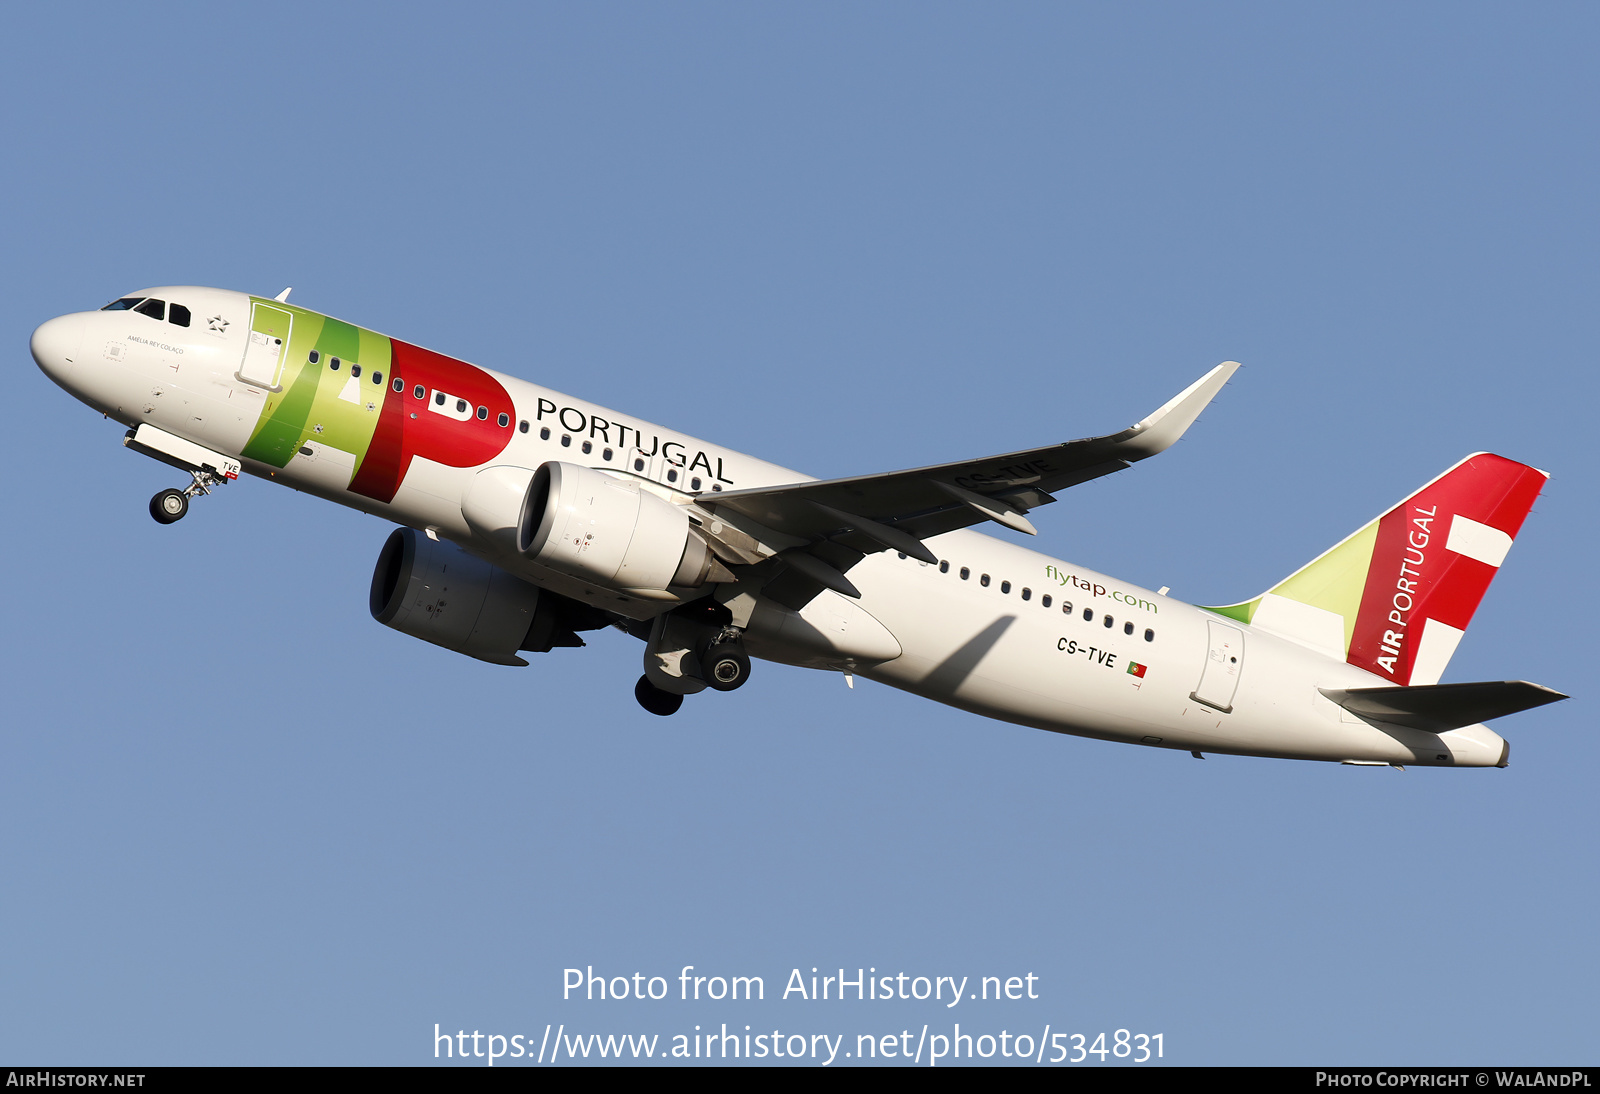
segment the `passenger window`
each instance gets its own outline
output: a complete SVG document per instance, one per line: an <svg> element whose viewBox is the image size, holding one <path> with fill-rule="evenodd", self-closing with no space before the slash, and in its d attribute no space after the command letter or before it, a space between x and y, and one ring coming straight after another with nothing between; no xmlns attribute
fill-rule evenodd
<svg viewBox="0 0 1600 1094"><path fill-rule="evenodd" d="M381 386L383 381L383 373L380 371L374 371L372 374L372 382L376 385Z"/></svg>
<svg viewBox="0 0 1600 1094"><path fill-rule="evenodd" d="M502 428L508 427L510 423L510 416L504 413L498 414L497 423Z"/></svg>
<svg viewBox="0 0 1600 1094"><path fill-rule="evenodd" d="M939 564L939 571L942 573L949 573L949 564L947 560L941 560Z"/></svg>
<svg viewBox="0 0 1600 1094"><path fill-rule="evenodd" d="M395 378L392 382L392 389L394 392L403 394L405 387L403 380L399 378Z"/></svg>
<svg viewBox="0 0 1600 1094"><path fill-rule="evenodd" d="M550 429L547 427L541 427L540 434L540 440L549 440L551 433Z"/></svg>
<svg viewBox="0 0 1600 1094"><path fill-rule="evenodd" d="M1144 633L1144 640L1148 642L1153 642L1154 638L1154 633L1153 629L1149 629L1147 628Z"/></svg>
<svg viewBox="0 0 1600 1094"><path fill-rule="evenodd" d="M528 433L530 428L530 423L526 420L521 420L518 427L519 431L524 434Z"/></svg>
<svg viewBox="0 0 1600 1094"><path fill-rule="evenodd" d="M1001 583L1001 590L1003 594L1009 594L1011 590L1011 584L1008 580Z"/></svg>
<svg viewBox="0 0 1600 1094"><path fill-rule="evenodd" d="M644 460L635 458L634 463L634 470L637 472L642 472L645 467Z"/></svg>
<svg viewBox="0 0 1600 1094"><path fill-rule="evenodd" d="M435 391L434 400L436 405L441 407L445 404L446 398L445 392Z"/></svg>
<svg viewBox="0 0 1600 1094"><path fill-rule="evenodd" d="M1135 625L1130 621L1124 624L1124 633L1131 636L1134 633Z"/></svg>
<svg viewBox="0 0 1600 1094"><path fill-rule="evenodd" d="M351 364L350 369L350 374L352 378L358 378L361 374L361 367L357 364Z"/></svg>
<svg viewBox="0 0 1600 1094"><path fill-rule="evenodd" d="M592 452L592 441L585 440L581 445L581 449L584 454L588 454Z"/></svg>
<svg viewBox="0 0 1600 1094"><path fill-rule="evenodd" d="M1069 601L1064 601L1062 605L1062 610L1064 614L1071 615L1073 611L1073 604Z"/></svg>
<svg viewBox="0 0 1600 1094"><path fill-rule="evenodd" d="M487 420L488 416L488 407L481 405L477 407L476 415L479 420Z"/></svg>
<svg viewBox="0 0 1600 1094"><path fill-rule="evenodd" d="M1086 607L1083 611L1083 617L1084 621L1092 622L1094 617L1094 613L1092 608Z"/></svg>
<svg viewBox="0 0 1600 1094"><path fill-rule="evenodd" d="M138 305L134 310L149 317L159 320L164 318L165 305L163 301L151 298Z"/></svg>
<svg viewBox="0 0 1600 1094"><path fill-rule="evenodd" d="M567 434L563 434L560 441L561 446L566 447L570 447L571 443L571 436Z"/></svg>
<svg viewBox="0 0 1600 1094"><path fill-rule="evenodd" d="M667 473L667 480L670 482L676 482L678 478L678 473L676 469L669 469Z"/></svg>
<svg viewBox="0 0 1600 1094"><path fill-rule="evenodd" d="M1113 618L1110 614L1104 615L1104 625L1107 629L1114 627L1114 622Z"/></svg>
<svg viewBox="0 0 1600 1094"><path fill-rule="evenodd" d="M700 491L702 483L700 479L697 477L692 479L690 485L692 490Z"/></svg>
<svg viewBox="0 0 1600 1094"><path fill-rule="evenodd" d="M970 570L966 567L962 567L959 572L960 580L968 580L970 576Z"/></svg>
<svg viewBox="0 0 1600 1094"><path fill-rule="evenodd" d="M330 370L336 371L339 370L341 366L341 362L340 358L336 356L329 357L330 365Z"/></svg>
<svg viewBox="0 0 1600 1094"><path fill-rule="evenodd" d="M1052 606L1052 598L1051 594L1044 594L1041 598L1041 606L1048 608Z"/></svg>
<svg viewBox="0 0 1600 1094"><path fill-rule="evenodd" d="M168 312L168 322L183 327L190 327L191 313L187 307L175 303L170 305Z"/></svg>
<svg viewBox="0 0 1600 1094"><path fill-rule="evenodd" d="M1024 587L1021 592L1021 600L1027 601L1031 599L1031 589L1027 587Z"/></svg>
<svg viewBox="0 0 1600 1094"><path fill-rule="evenodd" d="M980 576L980 584L984 587L989 587L991 580L990 575L985 573Z"/></svg>
<svg viewBox="0 0 1600 1094"><path fill-rule="evenodd" d="M456 413L467 413L469 410L469 404L463 399L456 399Z"/></svg>
<svg viewBox="0 0 1600 1094"><path fill-rule="evenodd" d="M720 484L712 483L712 492L720 492L721 488Z"/></svg>
<svg viewBox="0 0 1600 1094"><path fill-rule="evenodd" d="M312 349L308 354L308 361L312 364L318 364L320 360L320 355L319 351Z"/></svg>
<svg viewBox="0 0 1600 1094"><path fill-rule="evenodd" d="M425 398L426 390L424 385L417 384L413 389L414 398L421 399Z"/></svg>
<svg viewBox="0 0 1600 1094"><path fill-rule="evenodd" d="M608 462L613 459L613 451L610 447L603 450L602 455L603 459Z"/></svg>

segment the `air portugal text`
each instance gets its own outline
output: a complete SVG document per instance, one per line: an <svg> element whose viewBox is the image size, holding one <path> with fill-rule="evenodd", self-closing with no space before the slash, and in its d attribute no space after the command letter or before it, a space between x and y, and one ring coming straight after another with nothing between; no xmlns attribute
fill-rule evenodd
<svg viewBox="0 0 1600 1094"><path fill-rule="evenodd" d="M1377 664L1391 676L1397 671L1396 663L1400 656L1410 614L1415 606L1426 557L1425 552L1432 535L1431 528L1437 513L1437 505L1429 508L1415 507L1408 538L1402 557L1387 620L1400 630L1385 629L1380 642L1381 655L1376 658Z"/></svg>
<svg viewBox="0 0 1600 1094"><path fill-rule="evenodd" d="M547 418L570 434L629 450L645 458L660 456L669 463L685 468L689 472L701 470L721 484L733 485L734 481L726 476L723 457L715 457L715 467L705 451L696 451L691 460L686 446L676 441L662 441L658 435L650 434L647 448L645 433L637 428L585 412L574 406L559 406L548 398L541 397L537 400L536 421L544 426ZM615 441L611 435L611 430L617 431Z"/></svg>

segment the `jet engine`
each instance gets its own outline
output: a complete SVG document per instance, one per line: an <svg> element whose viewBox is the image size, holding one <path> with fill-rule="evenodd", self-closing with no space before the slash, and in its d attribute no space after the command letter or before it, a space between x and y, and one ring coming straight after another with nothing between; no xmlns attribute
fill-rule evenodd
<svg viewBox="0 0 1600 1094"><path fill-rule="evenodd" d="M562 615L561 600L446 541L435 541L410 528L399 528L388 538L375 567L369 597L370 612L376 621L411 636L495 664L525 666L528 662L517 655L519 650L546 652L555 645L583 645Z"/></svg>
<svg viewBox="0 0 1600 1094"><path fill-rule="evenodd" d="M524 498L517 533L516 549L532 561L593 583L648 597L665 598L667 587L696 588L710 581L733 580L733 575L717 562L705 540L692 528L686 510L640 487L640 483L571 463L547 462L535 472Z"/></svg>

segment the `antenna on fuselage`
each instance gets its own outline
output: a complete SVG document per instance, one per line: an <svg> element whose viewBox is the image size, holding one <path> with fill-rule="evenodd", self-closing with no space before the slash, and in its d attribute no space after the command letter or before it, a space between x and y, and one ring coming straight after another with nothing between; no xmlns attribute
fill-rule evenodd
<svg viewBox="0 0 1600 1094"><path fill-rule="evenodd" d="M291 287L287 287L274 298L278 302L287 302L292 289L292 285Z"/></svg>

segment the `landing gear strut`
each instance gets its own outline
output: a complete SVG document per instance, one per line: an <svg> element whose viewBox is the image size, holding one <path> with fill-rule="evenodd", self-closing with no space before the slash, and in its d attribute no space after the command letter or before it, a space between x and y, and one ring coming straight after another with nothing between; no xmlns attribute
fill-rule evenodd
<svg viewBox="0 0 1600 1094"><path fill-rule="evenodd" d="M683 695L663 690L650 683L648 677L641 676L635 687L635 697L642 707L650 713L663 717L672 715L679 710L683 702Z"/></svg>
<svg viewBox="0 0 1600 1094"><path fill-rule="evenodd" d="M194 481L184 489L166 489L153 496L149 504L150 515L160 524L171 524L183 518L188 512L190 499L200 494L209 494L212 486L222 485L227 481L207 467L197 471L190 471Z"/></svg>

